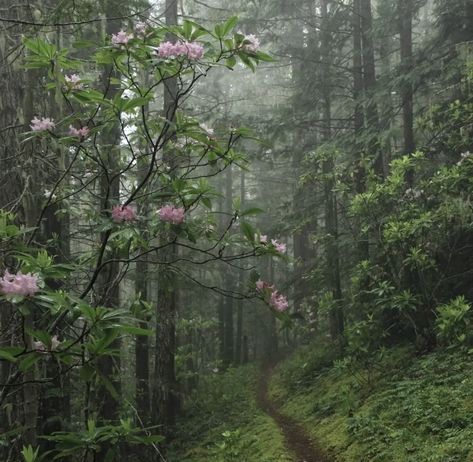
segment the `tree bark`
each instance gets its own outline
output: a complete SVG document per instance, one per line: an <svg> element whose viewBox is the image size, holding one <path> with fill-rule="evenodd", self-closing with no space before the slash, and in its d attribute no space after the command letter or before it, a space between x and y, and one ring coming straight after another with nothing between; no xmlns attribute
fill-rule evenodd
<svg viewBox="0 0 473 462"><path fill-rule="evenodd" d="M118 163L121 129L116 125L102 134L100 147L104 165L106 171L102 172L100 183L100 195L101 199L100 210L101 214L108 214L114 205L118 205L120 201L119 167ZM109 381L116 393L112 393L103 383L99 388L97 398L97 403L100 420L104 422L111 421L117 421L119 417L121 384L120 379L120 355L102 357L99 361L100 373L104 380ZM118 262L111 262L104 267L98 278L97 304L115 308L119 306L119 281L120 267ZM112 18L116 17L117 0L104 0L104 11L107 18L105 32L108 36L120 30L120 21ZM103 80L107 98L113 98L120 88L115 84L108 85L110 78L121 78L110 64L103 70ZM116 351L120 351L120 342L118 338L109 346ZM116 258L115 252L106 252L105 260Z"/></svg>
<svg viewBox="0 0 473 462"><path fill-rule="evenodd" d="M363 73L362 50L361 17L361 5L360 0L353 0L352 24L353 32L353 88L354 110L354 137L355 141L354 145L355 155L355 190L357 194L365 192L366 188L366 172L364 155L365 149L362 139L364 132L363 90ZM363 260L369 258L369 242L367 236L363 236L359 225L357 225L357 233L356 237L357 241L358 259Z"/></svg>
<svg viewBox="0 0 473 462"><path fill-rule="evenodd" d="M226 296L223 301L224 309L224 368L228 368L232 364L234 356L234 337L233 306L233 298L230 296ZM232 213L233 193L233 181L232 166L228 165L226 172L225 193L225 213L227 217L230 217ZM233 281L232 268L227 266L225 269L224 284L226 290L232 290L234 284Z"/></svg>
<svg viewBox="0 0 473 462"><path fill-rule="evenodd" d="M411 78L412 66L412 54L413 50L412 37L412 28L413 6L412 0L399 0L398 6L399 16L400 40L401 72L406 77L401 86L402 109L403 123L403 133L404 145L403 150L405 154L409 154L415 151L413 107L413 86Z"/></svg>
<svg viewBox="0 0 473 462"><path fill-rule="evenodd" d="M236 328L235 351L235 364L242 364L242 358L243 324L243 299L239 299L237 305L237 317ZM246 200L245 181L245 174L244 170L241 170L240 177L240 205L242 209L244 209ZM240 291L243 291L244 279L244 271L240 269L239 274L239 280L238 287Z"/></svg>
<svg viewBox="0 0 473 462"><path fill-rule="evenodd" d="M156 324L156 331L155 386L153 392L152 412L155 423L163 426L164 434L170 435L174 425L179 403L178 386L175 373L176 327L176 321L178 301L177 281L175 276L164 263L159 269L158 284L158 296ZM171 124L174 119L177 106L178 83L176 78L166 79L164 94L164 115ZM178 0L166 0L165 20L168 26L178 24ZM174 260L177 254L177 246L170 245L160 253L160 261L169 261ZM171 167L171 172L176 170L175 159L171 152L164 151L164 162ZM168 232L162 239L172 240L173 236ZM171 35L168 39L174 39Z"/></svg>
<svg viewBox="0 0 473 462"><path fill-rule="evenodd" d="M383 154L380 149L378 137L379 129L379 119L377 105L375 99L376 85L377 87L373 39L373 22L372 15L371 0L360 0L361 33L362 41L363 77L367 133L369 134L369 140L368 147L370 155L373 160L373 165L375 173L381 177L385 177Z"/></svg>
<svg viewBox="0 0 473 462"><path fill-rule="evenodd" d="M334 190L335 182L335 165L333 154L329 148L322 166L324 177L325 215L326 245L325 249L328 275L328 285L333 297L334 306L330 314L330 328L332 340L337 340L343 335L344 327L343 313L341 304L342 296L339 263L338 234L338 212ZM331 38L328 11L329 0L321 0L321 47L322 61L323 115L323 138L326 143L330 143L331 139L331 68L330 50Z"/></svg>

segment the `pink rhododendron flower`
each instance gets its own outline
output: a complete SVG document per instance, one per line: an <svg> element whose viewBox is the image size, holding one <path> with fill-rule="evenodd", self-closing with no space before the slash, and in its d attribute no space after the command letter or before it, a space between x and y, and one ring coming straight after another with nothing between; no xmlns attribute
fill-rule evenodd
<svg viewBox="0 0 473 462"><path fill-rule="evenodd" d="M166 205L159 210L158 211L159 216L161 220L175 224L180 224L184 221L185 215L185 209L181 207L180 209L170 205Z"/></svg>
<svg viewBox="0 0 473 462"><path fill-rule="evenodd" d="M51 339L51 351L56 351L61 343L58 338L57 335L54 335Z"/></svg>
<svg viewBox="0 0 473 462"><path fill-rule="evenodd" d="M30 128L34 131L42 131L53 130L55 127L55 123L53 119L49 118L42 118L40 119L36 117L34 117L31 122Z"/></svg>
<svg viewBox="0 0 473 462"><path fill-rule="evenodd" d="M174 43L168 41L162 42L156 50L159 57L164 58L175 58L181 56L185 56L191 60L196 60L202 58L204 51L204 49L202 45L196 42L184 42L180 40Z"/></svg>
<svg viewBox="0 0 473 462"><path fill-rule="evenodd" d="M30 274L32 273L23 274L20 272L16 274L12 274L7 271L6 270L4 276L0 280L0 291L6 294L14 295L31 296L39 291L38 282L38 276Z"/></svg>
<svg viewBox="0 0 473 462"><path fill-rule="evenodd" d="M281 294L277 291L273 291L270 298L269 303L273 308L280 312L286 311L289 305L288 302L287 297Z"/></svg>
<svg viewBox="0 0 473 462"><path fill-rule="evenodd" d="M260 46L260 42L258 38L253 34L249 34L251 35L246 35L243 42L242 48L246 51L254 53L258 50Z"/></svg>
<svg viewBox="0 0 473 462"><path fill-rule="evenodd" d="M159 57L166 58L173 57L177 56L176 49L175 45L171 42L167 41L166 42L162 42L156 50L159 56Z"/></svg>
<svg viewBox="0 0 473 462"><path fill-rule="evenodd" d="M266 244L268 241L268 236L266 235L260 235L260 243L262 244Z"/></svg>
<svg viewBox="0 0 473 462"><path fill-rule="evenodd" d="M286 251L286 244L278 242L276 239L271 239L271 242L272 244L275 248L277 252L281 253L285 253Z"/></svg>
<svg viewBox="0 0 473 462"><path fill-rule="evenodd" d="M200 128L206 133L209 138L213 138L215 137L215 133L213 128L208 127L206 124L202 123L201 122L200 127Z"/></svg>
<svg viewBox="0 0 473 462"><path fill-rule="evenodd" d="M129 40L133 39L133 34L129 34L128 35L126 31L121 30L116 34L112 34L112 38L111 40L113 45L126 45L129 41Z"/></svg>
<svg viewBox="0 0 473 462"><path fill-rule="evenodd" d="M280 312L286 311L289 305L288 302L287 297L281 294L277 291L275 287L264 281L258 280L255 285L257 291L262 293L264 299L271 307Z"/></svg>
<svg viewBox="0 0 473 462"><path fill-rule="evenodd" d="M119 223L126 222L130 222L136 220L137 216L135 207L126 205L118 205L112 208L112 218L114 222Z"/></svg>
<svg viewBox="0 0 473 462"><path fill-rule="evenodd" d="M82 140L88 137L90 133L90 132L89 128L85 126L78 129L70 125L69 128L69 135L73 137L76 137Z"/></svg>
<svg viewBox="0 0 473 462"><path fill-rule="evenodd" d="M202 58L204 51L204 50L202 45L196 42L185 42L184 45L187 51L187 57L192 60L197 60Z"/></svg>
<svg viewBox="0 0 473 462"><path fill-rule="evenodd" d="M35 350L42 353L46 353L48 350L51 351L57 351L58 348L61 342L59 340L57 336L58 335L56 335L51 338L51 344L49 350L46 346L42 341L33 341L32 343L34 351Z"/></svg>
<svg viewBox="0 0 473 462"><path fill-rule="evenodd" d="M148 24L145 22L139 22L135 24L134 30L137 36L144 37L146 34L146 29L148 28Z"/></svg>
<svg viewBox="0 0 473 462"><path fill-rule="evenodd" d="M42 341L33 341L32 343L33 349L39 352L46 352L46 347Z"/></svg>
<svg viewBox="0 0 473 462"><path fill-rule="evenodd" d="M263 291L264 289L269 287L269 284L266 282L261 280L257 280L259 281L256 281L256 289L259 291Z"/></svg>
<svg viewBox="0 0 473 462"><path fill-rule="evenodd" d="M65 81L68 87L72 89L80 89L83 87L80 76L77 74L73 74L69 75L65 75Z"/></svg>

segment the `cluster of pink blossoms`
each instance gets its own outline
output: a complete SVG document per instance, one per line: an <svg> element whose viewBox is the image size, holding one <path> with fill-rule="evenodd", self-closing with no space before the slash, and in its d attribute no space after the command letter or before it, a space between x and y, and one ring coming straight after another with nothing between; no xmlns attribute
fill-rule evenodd
<svg viewBox="0 0 473 462"><path fill-rule="evenodd" d="M65 79L66 85L70 88L75 90L80 89L84 86L83 85L80 76L77 74L72 74L70 75L65 75Z"/></svg>
<svg viewBox="0 0 473 462"><path fill-rule="evenodd" d="M282 295L274 286L262 280L258 280L256 283L256 288L258 292L262 293L267 303L277 311L282 312L287 311L289 304L286 296Z"/></svg>
<svg viewBox="0 0 473 462"><path fill-rule="evenodd" d="M44 118L43 116L40 120L38 117L34 117L31 121L31 125L30 126L33 132L34 131L38 131L36 132L42 131L53 130L55 127L55 123L53 119L49 118Z"/></svg>
<svg viewBox="0 0 473 462"><path fill-rule="evenodd" d="M278 252L282 254L286 253L286 244L282 243L281 243L275 239L271 239L271 244L275 249ZM259 239L260 244L267 245L268 243L268 236L266 235L261 235L260 234ZM258 240L258 235L255 235L255 240Z"/></svg>
<svg viewBox="0 0 473 462"><path fill-rule="evenodd" d="M145 37L146 35L146 31L148 27L148 24L145 22L139 22L135 24L134 30L137 36L141 37Z"/></svg>
<svg viewBox="0 0 473 462"><path fill-rule="evenodd" d="M201 59L204 53L204 49L202 45L196 42L189 42L180 40L174 43L167 41L160 44L156 50L159 57L164 58L173 58L181 56L184 56L191 60L196 60Z"/></svg>
<svg viewBox="0 0 473 462"><path fill-rule="evenodd" d="M135 207L126 205L118 205L112 208L112 218L115 223L131 222L137 219L137 213Z"/></svg>
<svg viewBox="0 0 473 462"><path fill-rule="evenodd" d="M46 353L48 351L52 351L50 352L57 351L57 350L61 342L59 340L57 336L58 335L56 335L51 338L51 344L49 348L47 348L45 344L41 341L33 341L33 349L37 351L42 353Z"/></svg>
<svg viewBox="0 0 473 462"><path fill-rule="evenodd" d="M116 34L112 34L112 38L111 40L113 45L119 46L128 44L128 43L132 38L133 40L133 34L129 34L128 35L126 31L121 30Z"/></svg>
<svg viewBox="0 0 473 462"><path fill-rule="evenodd" d="M282 253L280 254L286 253L286 244L282 243L281 243L275 239L271 239L271 244L273 245L277 252Z"/></svg>
<svg viewBox="0 0 473 462"><path fill-rule="evenodd" d="M280 312L283 312L287 310L289 305L288 302L287 297L281 294L277 291L273 291L270 298L269 303L273 308Z"/></svg>
<svg viewBox="0 0 473 462"><path fill-rule="evenodd" d="M69 134L70 136L80 138L78 139L83 140L89 136L90 132L89 128L85 126L78 129L71 125L69 127Z"/></svg>
<svg viewBox="0 0 473 462"><path fill-rule="evenodd" d="M249 34L244 37L242 48L246 51L254 53L259 49L260 45L260 40L253 34Z"/></svg>
<svg viewBox="0 0 473 462"><path fill-rule="evenodd" d="M214 129L207 126L206 124L202 123L199 126L206 134L210 139L215 139L215 133Z"/></svg>
<svg viewBox="0 0 473 462"><path fill-rule="evenodd" d="M5 294L14 295L28 296L32 296L39 291L38 282L38 276L30 274L32 273L23 274L20 272L16 274L12 274L7 271L6 270L4 276L0 280L0 291Z"/></svg>
<svg viewBox="0 0 473 462"><path fill-rule="evenodd" d="M158 210L158 214L161 220L177 225L182 223L185 218L185 209L181 207L179 208L169 205L167 205Z"/></svg>

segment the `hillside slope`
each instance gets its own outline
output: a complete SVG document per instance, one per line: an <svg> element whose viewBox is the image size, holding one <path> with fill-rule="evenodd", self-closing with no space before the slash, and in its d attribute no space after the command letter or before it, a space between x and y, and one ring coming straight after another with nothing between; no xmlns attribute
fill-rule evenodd
<svg viewBox="0 0 473 462"><path fill-rule="evenodd" d="M371 364L369 368L354 367L345 361L332 362L329 351L314 347L304 347L276 367L270 387L272 398L281 404L282 412L299 420L313 438L325 447L337 461L350 462L436 462L473 461L473 367L471 354L456 352L436 352L417 358L410 349L398 348L385 352L379 360Z"/></svg>

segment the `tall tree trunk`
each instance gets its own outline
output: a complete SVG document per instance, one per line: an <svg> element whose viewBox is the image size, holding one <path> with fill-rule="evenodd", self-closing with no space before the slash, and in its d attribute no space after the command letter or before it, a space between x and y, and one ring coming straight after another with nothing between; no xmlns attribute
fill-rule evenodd
<svg viewBox="0 0 473 462"><path fill-rule="evenodd" d="M376 85L376 74L373 39L373 22L372 15L371 0L360 0L361 31L362 41L363 75L363 80L365 95L365 104L367 132L370 137L368 145L370 155L373 160L374 171L379 177L385 177L383 154L380 149L378 137L379 127L379 119L377 105L375 99Z"/></svg>
<svg viewBox="0 0 473 462"><path fill-rule="evenodd" d="M266 359L273 361L277 356L279 347L278 342L277 321L276 316L272 313L268 311L269 318L268 321L268 336L266 350ZM272 256L270 256L268 262L268 280L274 281L275 277L275 273L274 260Z"/></svg>
<svg viewBox="0 0 473 462"><path fill-rule="evenodd" d="M217 343L218 345L217 358L222 366L225 364L225 299L222 297L217 300ZM225 209L224 194L219 197L217 209L219 216L218 225L219 235L225 232L226 225L225 216ZM217 187L220 191L224 189L225 185L222 180L222 178L218 178ZM223 282L225 277L225 273L224 272Z"/></svg>
<svg viewBox="0 0 473 462"><path fill-rule="evenodd" d="M118 205L120 201L119 165L118 165L121 129L116 125L102 134L100 147L104 165L107 170L102 173L100 181L100 194L101 200L100 209L101 213L108 213L114 205ZM99 388L97 398L98 398L99 416L102 421L115 421L119 418L120 392L121 387L120 378L120 356L106 356L100 359L100 373L104 380L108 381L116 391L112 394L108 388L103 385ZM106 265L100 273L98 281L98 304L110 307L119 307L119 286L118 282L120 271L119 262L113 262ZM105 33L109 36L120 29L120 20L110 19L116 17L117 5L117 0L104 0L104 9L106 20ZM107 86L110 78L120 79L120 77L110 64L103 71L103 83ZM107 98L112 98L119 90L118 84L112 84L104 88ZM120 351L120 342L117 338L110 346L116 351ZM107 252L105 258L112 259L115 255L111 252Z"/></svg>
<svg viewBox="0 0 473 462"><path fill-rule="evenodd" d="M309 270L314 256L314 252L310 245L309 237L316 224L315 216L306 214L309 199L313 192L311 183L300 184L299 179L304 172L303 161L307 152L315 148L316 138L313 133L308 132L302 121L305 120L307 108L307 96L304 90L307 84L306 77L311 61L310 56L317 52L317 47L312 43L308 43L305 47L306 35L303 23L295 22L296 30L290 30L291 38L294 43L293 57L291 57L292 83L297 91L294 103L298 125L294 128L292 166L295 186L294 197L294 210L298 210L297 219L298 225L293 234L295 267L294 286L294 308L297 313L301 310L303 301L309 294L311 289L305 276ZM301 18L312 14L312 2L305 0L299 0L293 4ZM316 108L312 106L311 111L315 112Z"/></svg>
<svg viewBox="0 0 473 462"><path fill-rule="evenodd" d="M405 79L401 86L402 109L403 123L403 137L404 143L403 150L406 155L415 151L415 146L413 122L413 85L411 80L412 64L412 50L413 52L412 38L413 0L399 0L398 7L399 17L400 40L401 71Z"/></svg>
<svg viewBox="0 0 473 462"><path fill-rule="evenodd" d="M380 112L380 118L381 130L385 132L390 133L394 118L393 104L392 89L392 85L386 85L383 89L382 100L381 104L382 108ZM392 37L385 35L380 40L380 51L381 71L382 75L387 76L392 75L392 67L391 63L392 49ZM390 135L385 137L381 147L384 154L385 172L389 174L389 165L392 159L392 141L393 137Z"/></svg>
<svg viewBox="0 0 473 462"><path fill-rule="evenodd" d="M20 64L11 54L11 50L15 48L21 44L22 27L18 25L14 26L5 22L0 22L0 29L1 42L0 49L0 104L0 163L2 167L0 173L0 209L21 212L21 192L24 181L20 174L21 168L18 164L21 154L18 134L24 130L21 123L22 95L24 84L25 71L21 69ZM0 303L0 347L10 346L16 337L15 332L16 321L13 315L12 305L3 299ZM12 5L10 0L0 0L0 8L10 19L24 19L24 6L20 1L15 9ZM0 406L0 433L5 432L12 427L13 417L12 413L7 412L8 406ZM0 361L0 383L6 383L12 369L10 361ZM3 255L0 258L1 270L7 263ZM7 458L0 447L0 458Z"/></svg>
<svg viewBox="0 0 473 462"><path fill-rule="evenodd" d="M168 268L166 263L159 268L158 285L158 295L156 325L156 331L155 386L153 392L152 412L156 423L162 425L165 434L170 435L174 425L179 403L178 386L175 373L176 327L177 301L178 294L176 284L176 277ZM171 124L174 119L177 106L178 83L176 78L166 79L164 94L164 115ZM165 19L168 26L177 24L178 20L178 0L166 0L166 6ZM177 256L177 247L171 244L160 255L160 261L171 261ZM167 149L164 155L164 162L171 167L171 171L176 171L175 157ZM163 239L170 240L174 238L169 234ZM168 36L172 40L176 37Z"/></svg>
<svg viewBox="0 0 473 462"><path fill-rule="evenodd" d="M363 96L363 76L362 53L361 26L361 15L360 0L353 0L352 26L353 30L353 88L354 110L354 126L355 148L355 164L356 168L355 175L355 186L357 194L365 191L365 176L366 174L363 163L363 155L364 147L360 139L363 135L364 119L362 98Z"/></svg>
<svg viewBox="0 0 473 462"><path fill-rule="evenodd" d="M150 378L149 369L149 340L148 336L138 335L135 339L135 363L136 385L136 407L140 421L146 425L149 425L150 409L150 397L149 382ZM135 288L137 296L144 301L148 301L148 279L149 277L148 264L144 257L136 263L136 276ZM139 327L145 329L149 328L147 319L141 319Z"/></svg>
<svg viewBox="0 0 473 462"><path fill-rule="evenodd" d="M150 344L148 336L138 335L135 338L135 370L136 388L135 399L137 412L140 420L139 424L149 425L150 421L150 406L151 402L150 383ZM150 279L150 270L147 256L143 256L136 264L135 277L135 292L140 301L149 302L151 293L149 281ZM138 161L139 169L138 176L140 181L143 179L147 171L147 162L141 155ZM138 211L139 216L148 216L149 208L147 201L141 205L141 210ZM149 328L149 320L145 318L145 313L139 324L140 328L146 329ZM140 233L143 239L150 239L145 224L141 228ZM149 76L147 73L143 75L144 85L147 87L149 83ZM149 144L147 140L142 147L145 153L149 148ZM146 117L149 115L149 105L146 105L145 110Z"/></svg>
<svg viewBox="0 0 473 462"><path fill-rule="evenodd" d="M237 305L236 339L235 340L235 364L242 364L242 358L243 324L243 306L244 302L243 299L239 299ZM240 175L240 205L242 209L244 209L246 200L245 181L245 172L242 168ZM239 274L238 288L241 293L243 291L244 279L244 271L240 269Z"/></svg>
<svg viewBox="0 0 473 462"><path fill-rule="evenodd" d="M31 228L36 226L39 218L40 204L37 191L41 190L39 174L39 170L33 164L34 154L36 150L36 142L30 141L24 149L24 152L27 156L23 171L25 192L22 207L25 225ZM36 368L34 367L24 374L23 399L24 418L25 430L23 439L26 445L36 445L37 437L38 414L39 410L38 387L35 382L37 374ZM36 105L34 89L39 77L37 71L33 70L27 70L25 74L25 90L23 104L23 114L25 125L25 130L29 129L28 125L34 116ZM34 330L35 319L33 313L29 313L24 316L24 329ZM33 338L29 334L25 334L24 337L26 343L26 347L31 351Z"/></svg>
<svg viewBox="0 0 473 462"><path fill-rule="evenodd" d="M332 294L334 305L330 317L330 324L331 336L335 341L343 335L344 327L343 314L341 304L342 294L341 287L339 263L338 236L338 213L334 188L335 164L332 152L328 152L322 166L325 180L324 192L325 200L325 225L327 242L325 247L328 276L328 285ZM331 64L330 54L331 38L328 11L329 0L321 0L321 43L322 65L323 111L323 124L324 128L323 137L326 144L331 141Z"/></svg>
<svg viewBox="0 0 473 462"><path fill-rule="evenodd" d="M230 296L226 296L223 301L224 309L224 369L230 366L233 360L234 354L233 303L233 298ZM228 165L226 172L225 193L225 212L226 216L230 217L232 213L233 193L233 181L232 166ZM234 284L233 281L232 268L227 266L225 269L224 284L226 290L231 290Z"/></svg>
<svg viewBox="0 0 473 462"><path fill-rule="evenodd" d="M48 378L53 378L41 391L41 408L42 434L47 435L65 429L65 423L70 421L70 403L69 374L63 374L61 364L53 357L46 357L46 374ZM61 210L62 205L52 203L45 209L41 226L40 238L45 244L49 253L54 259L55 263L69 263L70 255L70 214ZM47 172L46 181L48 190L59 181L60 177L67 167L67 152L57 147L56 152L56 167ZM50 97L48 114L56 120L61 120L63 116L62 104L62 95L59 88ZM56 29L55 34L56 45L59 49L63 47L60 27ZM48 286L58 291L63 284L61 280L49 280ZM54 447L54 443L44 440L42 446L46 452ZM53 334L60 336L60 332L66 327L63 322ZM56 0L49 3L52 10L56 5Z"/></svg>
<svg viewBox="0 0 473 462"><path fill-rule="evenodd" d="M363 104L362 100L363 96L363 74L362 51L361 16L361 5L360 0L353 0L352 24L353 32L353 88L354 110L354 137L355 141L354 145L355 155L355 187L356 193L363 193L366 188L366 172L364 155L365 147L362 140L364 132L364 121ZM360 261L369 258L369 246L368 237L363 235L359 225L357 225L357 241L358 257Z"/></svg>

